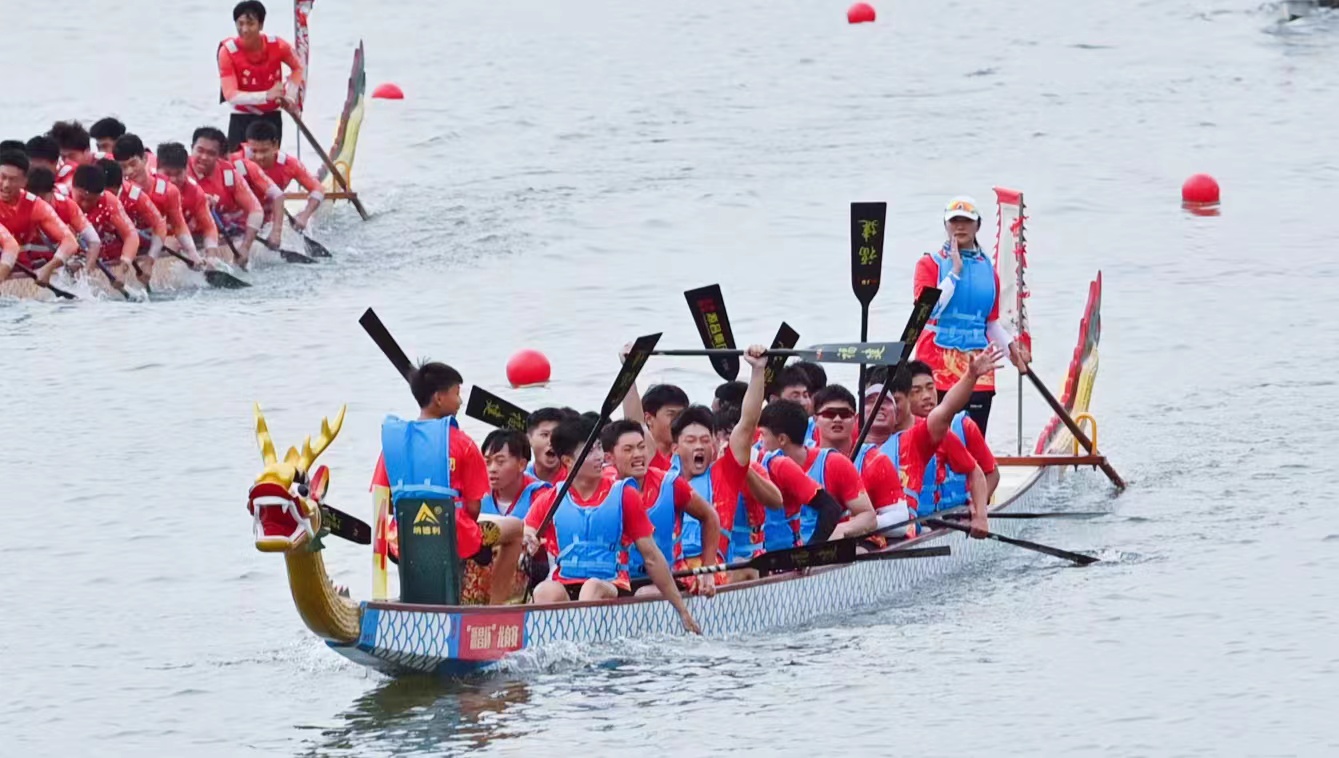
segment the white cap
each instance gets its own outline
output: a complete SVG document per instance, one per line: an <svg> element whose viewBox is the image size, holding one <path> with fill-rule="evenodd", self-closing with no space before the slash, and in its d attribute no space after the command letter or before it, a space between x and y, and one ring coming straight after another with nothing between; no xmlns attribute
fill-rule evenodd
<svg viewBox="0 0 1339 758"><path fill-rule="evenodd" d="M866 387L865 392L865 399L877 395L883 391L883 384L873 384Z"/></svg>
<svg viewBox="0 0 1339 758"><path fill-rule="evenodd" d="M948 222L954 218L965 218L979 222L981 218L975 200L969 196L962 195L954 197L946 204L945 209L944 221Z"/></svg>

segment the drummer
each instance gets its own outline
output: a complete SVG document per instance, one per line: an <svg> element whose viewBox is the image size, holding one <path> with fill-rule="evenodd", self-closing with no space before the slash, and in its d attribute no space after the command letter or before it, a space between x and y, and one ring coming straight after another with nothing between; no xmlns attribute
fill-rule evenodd
<svg viewBox="0 0 1339 758"><path fill-rule="evenodd" d="M916 358L930 365L934 372L935 388L941 398L965 373L974 355L992 342L1007 350L1010 359L1020 372L1026 372L1031 356L1026 346L1017 340L999 320L999 280L991 260L977 240L981 219L974 199L959 195L948 202L944 214L944 223L947 239L938 251L924 254L917 262L914 275L914 298L927 287L935 287L942 291L929 323L916 344ZM993 371L980 376L965 410L984 434L986 430L991 405L995 392L995 375Z"/></svg>

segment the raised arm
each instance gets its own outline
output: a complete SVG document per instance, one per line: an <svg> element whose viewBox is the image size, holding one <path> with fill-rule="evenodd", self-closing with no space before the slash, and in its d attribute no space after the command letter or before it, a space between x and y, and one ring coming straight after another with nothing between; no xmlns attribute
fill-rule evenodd
<svg viewBox="0 0 1339 758"><path fill-rule="evenodd" d="M741 405L739 420L731 434L729 442L730 452L741 466L749 467L751 449L761 413L765 391L765 372L767 361L764 346L755 344L747 349L743 357L751 368L749 383Z"/></svg>
<svg viewBox="0 0 1339 758"><path fill-rule="evenodd" d="M998 346L992 344L977 354L969 364L964 374L959 380L944 396L936 407L928 414L927 424L932 444L937 445L949 430L953 417L967 405L978 379L983 375L999 367L1003 352Z"/></svg>

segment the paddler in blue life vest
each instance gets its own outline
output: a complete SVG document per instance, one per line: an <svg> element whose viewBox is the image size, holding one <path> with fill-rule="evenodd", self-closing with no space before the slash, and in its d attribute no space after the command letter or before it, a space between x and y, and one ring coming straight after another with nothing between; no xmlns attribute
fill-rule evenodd
<svg viewBox="0 0 1339 758"><path fill-rule="evenodd" d="M566 478L566 471L551 446L551 433L561 421L571 418L577 418L581 415L571 408L543 407L532 412L526 420L526 436L532 452L532 461L525 471L528 476L553 484L559 483Z"/></svg>
<svg viewBox="0 0 1339 758"><path fill-rule="evenodd" d="M544 543L554 566L553 574L534 589L534 602L540 604L603 600L632 595L626 564L628 547L636 546L644 561L647 575L678 613L686 631L701 633L679 592L668 563L653 538L653 528L642 505L642 498L632 479L605 477L603 448L597 438L581 469L572 470L581 449L594 429L595 421L583 417L560 422L551 435L552 446L569 473L571 485L542 536L539 532L561 487L543 491L534 501L526 519L525 548L533 556Z"/></svg>
<svg viewBox="0 0 1339 758"><path fill-rule="evenodd" d="M975 201L963 195L949 201L943 214L947 240L938 251L924 254L916 263L912 296L917 298L926 287L936 287L942 291L930 321L917 343L915 357L932 367L937 391L941 397L964 375L973 355L992 343L1007 351L1011 361L1020 371L1025 371L1031 357L1027 347L1016 339L999 320L999 281L992 261L975 238L982 222ZM993 370L978 378L966 410L984 434L996 385Z"/></svg>
<svg viewBox="0 0 1339 758"><path fill-rule="evenodd" d="M462 404L460 390L463 379L459 372L444 363L431 362L422 364L410 374L410 388L421 409L418 419L410 422L390 415L382 424L382 457L378 462L372 485L389 487L393 504L404 497L451 498L456 502L456 544L459 559L486 563L496 558L490 590L490 604L504 605L511 596L524 533L521 519L481 514L481 501L490 493L485 461L476 443L458 427L455 416ZM402 535L409 525L397 525L397 533ZM494 544L500 549L496 556L490 555Z"/></svg>
<svg viewBox="0 0 1339 758"><path fill-rule="evenodd" d="M601 432L601 444L605 451L606 464L612 467L615 477L632 479L642 497L642 505L654 529L653 537L661 552L675 569L680 568L682 548L679 538L685 517L695 519L700 525L702 540L709 544L719 544L721 536L720 522L716 512L677 470L669 471L648 465L647 432L642 424L628 418L609 422ZM635 546L628 550L628 568L631 587L636 595L659 595L647 572L643 558ZM692 586L697 593L710 596L715 594L715 579L709 575L697 576Z"/></svg>
<svg viewBox="0 0 1339 758"><path fill-rule="evenodd" d="M893 380L889 397L872 420L867 440L877 445L897 468L904 492L918 518L940 511L940 474L945 471L963 475L968 496L964 503L971 506L973 536L978 536L987 529L988 486L985 474L959 437L952 432L954 420L967 404L976 381L982 374L995 368L1004 355L998 346L992 345L974 355L964 374L925 416L919 418L911 412L912 376L922 377L918 398L925 393L938 398L929 366L915 360ZM886 370L881 367L870 374L873 385L865 397L865 414L870 413L882 387L877 383L886 380Z"/></svg>

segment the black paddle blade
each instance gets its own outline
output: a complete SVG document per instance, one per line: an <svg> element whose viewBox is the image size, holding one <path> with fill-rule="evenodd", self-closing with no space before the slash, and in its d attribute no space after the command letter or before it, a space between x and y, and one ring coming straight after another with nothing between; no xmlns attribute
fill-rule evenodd
<svg viewBox="0 0 1339 758"><path fill-rule="evenodd" d="M323 525L328 528L331 534L361 545L371 544L372 531L368 524L331 506L322 504L322 511Z"/></svg>
<svg viewBox="0 0 1339 758"><path fill-rule="evenodd" d="M287 263L300 264L314 264L317 262L312 258L292 250L280 249L278 251L282 259Z"/></svg>
<svg viewBox="0 0 1339 758"><path fill-rule="evenodd" d="M813 346L801 351L794 351L804 359L816 362L858 364L863 365L896 365L903 360L903 355L907 350L907 345L900 342L853 342L851 343L833 343Z"/></svg>
<svg viewBox="0 0 1339 758"><path fill-rule="evenodd" d="M799 337L798 333L784 321L780 326L769 349L777 350L792 349L798 343ZM784 365L787 358L783 355L769 357L765 369L765 387L771 387L776 375Z"/></svg>
<svg viewBox="0 0 1339 758"><path fill-rule="evenodd" d="M302 237L307 254L313 257L322 258L331 258L333 257L330 251L320 243L312 238L304 234Z"/></svg>
<svg viewBox="0 0 1339 758"><path fill-rule="evenodd" d="M853 292L862 305L868 306L879 290L881 275L887 207L887 202L852 202L851 207L851 267Z"/></svg>
<svg viewBox="0 0 1339 758"><path fill-rule="evenodd" d="M687 291L684 294L705 348L719 349L736 347L726 311L722 292L718 283L704 287ZM733 381L737 379L740 369L740 359L736 356L717 356L711 358L711 364L718 375L726 381Z"/></svg>
<svg viewBox="0 0 1339 758"><path fill-rule="evenodd" d="M414 369L413 364L372 309L368 308L360 318L359 323L374 342L382 351L401 375L407 380Z"/></svg>
<svg viewBox="0 0 1339 758"><path fill-rule="evenodd" d="M656 333L637 338L624 360L623 367L601 406L602 425L623 400L650 356L662 333Z"/></svg>
<svg viewBox="0 0 1339 758"><path fill-rule="evenodd" d="M501 429L509 429L525 433L529 412L477 386L472 386L466 406L466 415Z"/></svg>
<svg viewBox="0 0 1339 758"><path fill-rule="evenodd" d="M230 273L218 270L206 270L204 273L205 280L211 287L225 289L239 289L252 286L251 284L238 278Z"/></svg>

